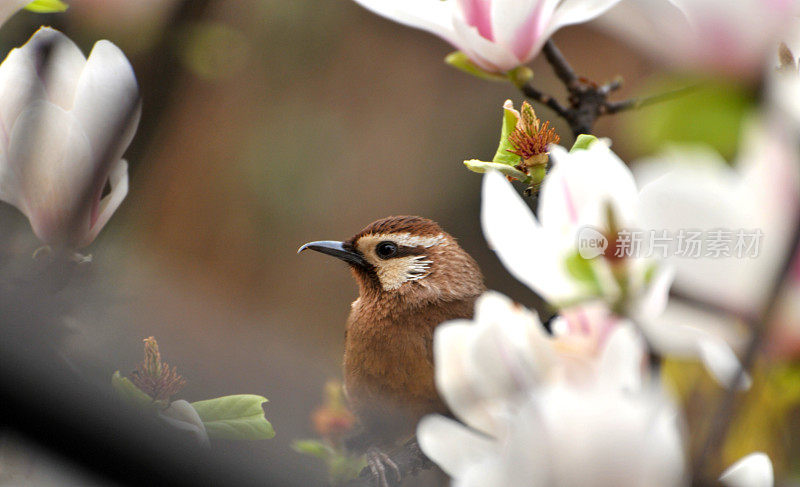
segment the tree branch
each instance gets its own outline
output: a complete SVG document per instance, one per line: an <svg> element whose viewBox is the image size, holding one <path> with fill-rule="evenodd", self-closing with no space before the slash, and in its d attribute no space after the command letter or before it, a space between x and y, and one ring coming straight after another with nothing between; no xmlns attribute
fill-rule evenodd
<svg viewBox="0 0 800 487"><path fill-rule="evenodd" d="M561 81L569 88L578 82L578 77L571 66L557 47L552 39L549 39L546 43L543 49L543 52L550 65L553 67L554 71Z"/></svg>
<svg viewBox="0 0 800 487"><path fill-rule="evenodd" d="M645 98L628 100L617 102L611 102L607 101L608 96L622 86L622 79L618 78L609 83L600 85L586 78L577 75L572 67L551 39L543 46L543 53L556 75L560 79L567 89L569 106L565 106L560 103L552 96L544 93L532 86L530 82L519 86L524 95L549 107L568 123L574 136L591 133L593 125L600 116L638 108L668 100L691 91L697 87L693 86Z"/></svg>

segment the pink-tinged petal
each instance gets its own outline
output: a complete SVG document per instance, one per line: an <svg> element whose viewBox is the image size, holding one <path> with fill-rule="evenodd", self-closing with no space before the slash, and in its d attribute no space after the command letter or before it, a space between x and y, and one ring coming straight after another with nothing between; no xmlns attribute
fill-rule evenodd
<svg viewBox="0 0 800 487"><path fill-rule="evenodd" d="M119 160L116 165L112 167L108 180L111 190L106 196L99 200L99 195L97 195L98 199L97 207L92 210L93 213L90 220L90 227L84 240L78 244L81 247L86 246L93 242L96 237L125 198L128 192L128 163L124 160Z"/></svg>
<svg viewBox="0 0 800 487"><path fill-rule="evenodd" d="M374 13L410 27L424 30L438 36L457 47L462 48L453 28L451 20L453 15L452 11L454 6L453 0L444 1L414 0L355 0L358 4Z"/></svg>
<svg viewBox="0 0 800 487"><path fill-rule="evenodd" d="M551 152L554 167L542 185L539 210L539 218L543 227L557 231L573 228L580 223L589 223L589 213L601 213L592 218L603 215L602 207L607 203L611 203L621 224L633 220L633 213L637 205L638 191L630 169L607 147L598 141L587 149L570 153L560 146L553 146ZM595 225L605 224L605 221L596 221Z"/></svg>
<svg viewBox="0 0 800 487"><path fill-rule="evenodd" d="M520 60L513 53L510 48L488 40L481 36L476 28L467 24L460 12L452 17L452 24L455 30L458 40L457 46L461 48L470 58L474 62L482 68L491 72L506 72L522 64Z"/></svg>
<svg viewBox="0 0 800 487"><path fill-rule="evenodd" d="M39 78L44 81L48 98L53 103L66 110L71 110L79 78L86 63L86 59L76 44L59 31L48 27L41 27L20 50L29 59L35 63Z"/></svg>
<svg viewBox="0 0 800 487"><path fill-rule="evenodd" d="M423 418L419 423L417 429L417 437L421 450L449 475L457 479L476 463L481 462L494 453L496 447L490 439L469 429L456 421L437 415L431 415Z"/></svg>
<svg viewBox="0 0 800 487"><path fill-rule="evenodd" d="M109 159L103 163L110 165L119 160L132 139L139 121L140 105L138 86L132 67L120 49L109 41L100 41L95 44L79 80L72 112L81 123L92 144L95 157Z"/></svg>
<svg viewBox="0 0 800 487"><path fill-rule="evenodd" d="M89 227L92 195L96 190L92 185L96 169L91 156L90 145L78 121L68 112L48 102L41 101L32 105L19 116L12 130L7 162L10 176L6 193L11 192L12 198L6 201L14 205L28 217L35 233L45 243L57 245L74 245L83 239Z"/></svg>
<svg viewBox="0 0 800 487"><path fill-rule="evenodd" d="M491 0L456 0L458 5L462 12L465 20L467 24L476 28L481 36L488 40L495 41L492 28L492 13L490 10L493 6Z"/></svg>
<svg viewBox="0 0 800 487"><path fill-rule="evenodd" d="M491 17L496 42L509 48L522 63L530 60L532 56L528 56L530 49L542 33L543 16L551 6L559 0L493 0L492 5L492 12Z"/></svg>
<svg viewBox="0 0 800 487"><path fill-rule="evenodd" d="M483 182L481 217L484 235L489 246L496 252L498 257L512 275L548 300L553 301L574 298L581 290L575 282L568 275L564 265L563 242L555 236L545 234L530 210L508 181L500 173L492 172L485 175Z"/></svg>
<svg viewBox="0 0 800 487"><path fill-rule="evenodd" d="M768 456L760 451L746 456L727 469L718 480L724 485L728 487L772 487L774 483L774 476L772 464Z"/></svg>

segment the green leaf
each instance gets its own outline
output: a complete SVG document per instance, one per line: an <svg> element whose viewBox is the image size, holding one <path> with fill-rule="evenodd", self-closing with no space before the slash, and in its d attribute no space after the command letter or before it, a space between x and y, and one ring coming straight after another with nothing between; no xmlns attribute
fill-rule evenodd
<svg viewBox="0 0 800 487"><path fill-rule="evenodd" d="M503 107L503 115L501 133L498 148L491 162L506 164L512 166L519 164L521 157L507 151L514 148L508 138L515 128L518 120L518 118L514 112Z"/></svg>
<svg viewBox="0 0 800 487"><path fill-rule="evenodd" d="M505 175L521 181L526 182L529 178L526 174L507 164L492 162L486 162L478 160L468 160L464 162L465 166L471 171L479 173L484 173L491 170L496 170Z"/></svg>
<svg viewBox="0 0 800 487"><path fill-rule="evenodd" d="M713 147L728 160L732 160L737 151L743 122L757 107L757 101L750 87L738 84L733 80L726 80L683 77L655 80L639 98L646 99L648 95L674 92L689 87L696 87L672 98L631 111L623 120L628 131L637 135L629 140L632 150L644 154L655 153L667 146L675 144L701 144Z"/></svg>
<svg viewBox="0 0 800 487"><path fill-rule="evenodd" d="M45 13L62 12L68 10L68 5L60 0L35 0L23 7L27 10L38 13Z"/></svg>
<svg viewBox="0 0 800 487"><path fill-rule="evenodd" d="M492 81L507 81L508 77L504 74L495 73L486 71L472 62L467 55L460 51L456 51L449 54L445 57L445 63L471 75L484 79Z"/></svg>
<svg viewBox="0 0 800 487"><path fill-rule="evenodd" d="M579 282L587 286L593 291L600 293L601 289L598 279L592 266L591 260L585 259L576 251L565 259L565 266L569 275Z"/></svg>
<svg viewBox="0 0 800 487"><path fill-rule="evenodd" d="M124 401L135 407L142 408L150 408L157 404L152 398L135 385L128 379L122 376L118 370L112 376L111 383L114 390Z"/></svg>
<svg viewBox="0 0 800 487"><path fill-rule="evenodd" d="M295 440L292 444L292 449L300 453L325 460L327 460L333 453L330 448L319 440L309 439L303 440Z"/></svg>
<svg viewBox="0 0 800 487"><path fill-rule="evenodd" d="M570 150L570 153L574 152L578 150L585 150L589 148L593 144L599 140L594 136L586 134L581 134L576 138L575 142Z"/></svg>
<svg viewBox="0 0 800 487"><path fill-rule="evenodd" d="M268 400L259 395L241 394L200 401L191 403L202 420L210 438L216 438L242 440L256 440L273 438L275 434L273 426L265 419L262 404Z"/></svg>

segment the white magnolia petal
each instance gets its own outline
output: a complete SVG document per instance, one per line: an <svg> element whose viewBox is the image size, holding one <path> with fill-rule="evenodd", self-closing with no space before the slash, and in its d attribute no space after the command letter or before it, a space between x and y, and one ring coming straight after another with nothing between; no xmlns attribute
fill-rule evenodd
<svg viewBox="0 0 800 487"><path fill-rule="evenodd" d="M57 30L47 27L41 27L33 36L20 50L29 59L33 60L37 65L42 64L39 75L46 87L48 98L51 102L68 111L72 108L76 89L80 75L86 63L86 59L77 45L66 36Z"/></svg>
<svg viewBox="0 0 800 487"><path fill-rule="evenodd" d="M17 118L25 105L46 97L45 89L37 73L35 65L32 60L19 47L11 50L6 58L0 66L0 136L2 136L2 146L7 148L11 130Z"/></svg>
<svg viewBox="0 0 800 487"><path fill-rule="evenodd" d="M544 182L541 191L539 211L539 218L543 227L563 231L567 228L573 228L578 222L586 222L585 214L589 211L595 212L606 203L612 203L620 222L633 219L637 204L638 192L633 176L625 164L603 143L595 143L585 150L580 150L570 153L560 146L554 146L551 151L554 167Z"/></svg>
<svg viewBox="0 0 800 487"><path fill-rule="evenodd" d="M561 242L557 237L545 234L528 207L505 178L497 172L489 172L483 178L481 218L484 235L490 248L494 250L505 267L513 276L550 301L572 298L581 290L567 274L562 253Z"/></svg>
<svg viewBox="0 0 800 487"><path fill-rule="evenodd" d="M0 25L4 24L7 20L19 10L24 7L28 3L30 3L30 0L3 0L0 4Z"/></svg>
<svg viewBox="0 0 800 487"><path fill-rule="evenodd" d="M95 157L110 157L106 164L111 164L121 158L122 154L129 144L138 123L139 103L139 94L138 87L132 67L120 49L109 41L100 41L95 44L79 80L75 98L73 113L82 124L91 141Z"/></svg>
<svg viewBox="0 0 800 487"><path fill-rule="evenodd" d="M491 440L473 431L456 421L437 415L430 415L421 419L417 427L417 437L421 450L449 475L457 479L463 475L473 464L481 461L493 453L495 448Z"/></svg>
<svg viewBox="0 0 800 487"><path fill-rule="evenodd" d="M736 169L730 168L719 155L704 149L688 149L674 150L657 159L637 166L637 179L643 183L640 201L640 215L651 227L666 231L673 236L688 235L690 231L727 231L731 239L729 255L713 255L705 248L692 259L674 255L667 259L676 269L675 287L684 293L728 308L743 314L751 314L759 311L788 249L789 231L786 221L794 221L797 217L798 182L796 173L797 157L792 146L779 130L765 132L753 124L745 132L741 161ZM710 232L704 239L711 240ZM719 276L726 276L721 282Z"/></svg>
<svg viewBox="0 0 800 487"><path fill-rule="evenodd" d="M562 0L558 6L553 15L549 29L550 35L560 28L565 26L589 21L601 15L621 1L619 0Z"/></svg>
<svg viewBox="0 0 800 487"><path fill-rule="evenodd" d="M685 16L681 11L669 2L662 0L621 1L592 23L615 35L646 54L674 63L680 62L685 63L690 60L681 59L681 55L686 56L687 44L691 44L693 33Z"/></svg>
<svg viewBox="0 0 800 487"><path fill-rule="evenodd" d="M159 416L165 421L174 427L183 430L188 431L193 433L198 441L204 446L209 446L209 439L204 425L199 415L191 404L184 400L177 400L170 403L169 407L159 412Z"/></svg>
<svg viewBox="0 0 800 487"><path fill-rule="evenodd" d="M85 238L79 245L82 247L90 244L96 237L125 198L128 192L128 163L124 160L120 160L112 167L108 181L111 188L109 193L99 201L96 211L95 221L91 222L91 226Z"/></svg>
<svg viewBox="0 0 800 487"><path fill-rule="evenodd" d="M476 27L470 26L458 12L452 17L452 23L456 33L458 40L457 46L466 52L469 57L477 64L484 69L491 72L504 72L512 69L523 63L514 55L510 48L494 42L481 36Z"/></svg>
<svg viewBox="0 0 800 487"><path fill-rule="evenodd" d="M678 357L698 359L702 361L705 367L715 380L725 387L731 386L741 365L733 351L726 341L704 330L692 326L679 324L672 326L664 326L664 323L657 320L642 320L637 323L644 334L648 342L655 350L664 355L670 355ZM746 373L737 388L746 389L750 387L750 378Z"/></svg>
<svg viewBox="0 0 800 487"><path fill-rule="evenodd" d="M721 483L729 487L772 487L774 483L774 476L772 464L768 456L760 452L747 455L726 470L719 479Z"/></svg>
<svg viewBox="0 0 800 487"><path fill-rule="evenodd" d="M670 288L674 279L674 267L663 265L659 267L649 284L648 289L636 304L636 308L634 312L637 318L646 321L651 320L663 313L666 308L669 301L669 294Z"/></svg>
<svg viewBox="0 0 800 487"><path fill-rule="evenodd" d="M638 393L642 387L642 368L645 350L645 346L639 334L629 322L618 323L607 340L600 357L598 372L600 383L609 387L613 390L623 390Z"/></svg>
<svg viewBox="0 0 800 487"><path fill-rule="evenodd" d="M686 485L685 455L682 448L683 442L681 436L681 419L678 413L671 407L663 407L653 422L646 445L658 445L658 448L647 448L644 455L644 475L646 480L643 485L660 485L669 486Z"/></svg>
<svg viewBox="0 0 800 487"><path fill-rule="evenodd" d="M457 320L440 325L435 329L434 340L435 380L437 388L442 397L456 416L478 430L489 432L496 428L495 420L487 409L485 400L474 387L474 379L466 372L465 361L471 341L473 323L466 320Z"/></svg>
<svg viewBox="0 0 800 487"><path fill-rule="evenodd" d="M35 233L44 242L50 244L72 244L82 239L89 226L91 203L90 195L94 193L92 186L96 169L93 165L89 142L82 130L79 122L68 112L48 102L40 101L27 108L19 117L12 130L7 163L15 174L13 198L7 201L16 206L28 217Z"/></svg>
<svg viewBox="0 0 800 487"><path fill-rule="evenodd" d="M427 0L405 0L401 1L387 0L355 0L358 4L374 13L410 27L425 30L442 38L455 46L460 47L451 22L453 5L453 1L441 1L431 2Z"/></svg>
<svg viewBox="0 0 800 487"><path fill-rule="evenodd" d="M725 341L712 335L703 333L706 336L698 338L698 345L701 359L706 368L719 383L726 387L732 387L741 368L741 364L731 348ZM748 374L744 373L740 382L736 386L738 389L745 390L749 388L752 382Z"/></svg>

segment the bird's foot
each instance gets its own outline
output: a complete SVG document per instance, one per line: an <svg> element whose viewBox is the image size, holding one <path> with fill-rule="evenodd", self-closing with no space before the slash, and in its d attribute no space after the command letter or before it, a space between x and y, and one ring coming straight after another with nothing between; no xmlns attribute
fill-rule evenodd
<svg viewBox="0 0 800 487"><path fill-rule="evenodd" d="M376 487L392 487L400 485L401 477L400 469L397 465L387 454L375 447L370 447L366 453L367 464L376 480ZM391 471L391 483L387 473Z"/></svg>

